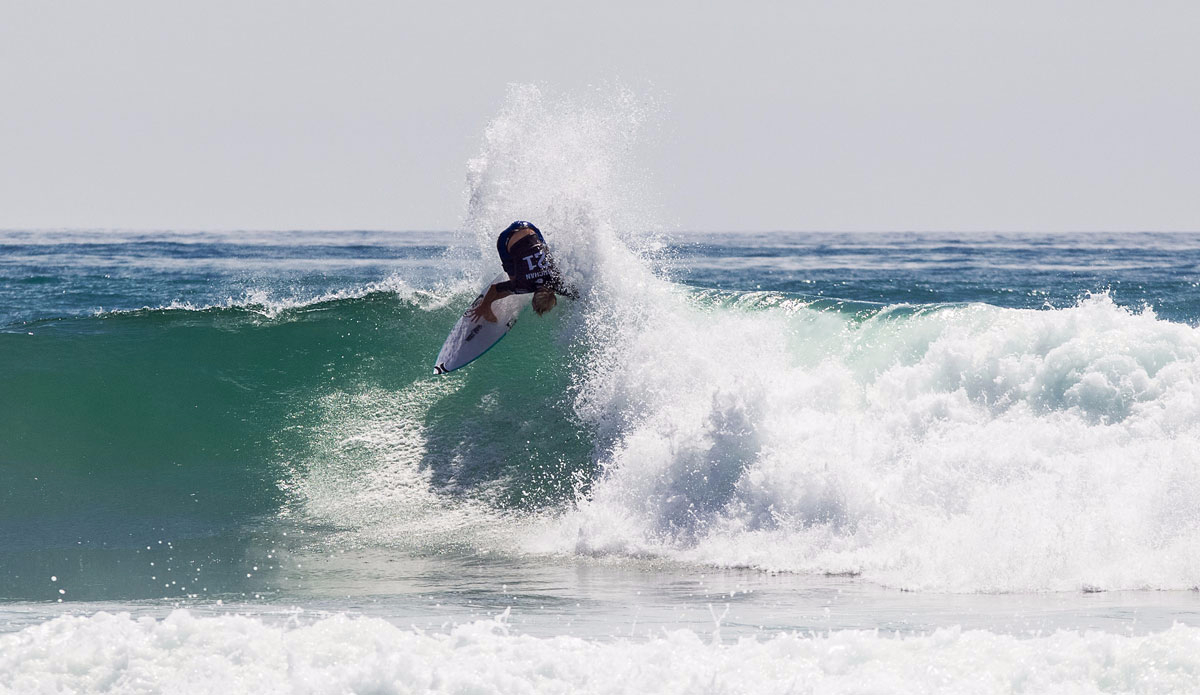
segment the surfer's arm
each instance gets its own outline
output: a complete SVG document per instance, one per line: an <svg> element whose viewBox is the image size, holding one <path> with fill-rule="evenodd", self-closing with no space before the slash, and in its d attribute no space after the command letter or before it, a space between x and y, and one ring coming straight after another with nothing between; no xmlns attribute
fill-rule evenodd
<svg viewBox="0 0 1200 695"><path fill-rule="evenodd" d="M496 323L497 319L491 307L492 303L499 299L514 294L511 290L502 286L511 284L509 281L504 283L498 283L490 286L478 304L474 307L468 310L466 315L473 319L481 317L490 322Z"/></svg>

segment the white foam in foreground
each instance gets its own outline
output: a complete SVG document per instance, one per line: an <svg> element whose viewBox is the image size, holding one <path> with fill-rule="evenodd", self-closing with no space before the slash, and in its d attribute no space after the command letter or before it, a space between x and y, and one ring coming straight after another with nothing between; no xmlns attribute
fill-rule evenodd
<svg viewBox="0 0 1200 695"><path fill-rule="evenodd" d="M306 625L278 626L244 616L200 617L180 609L162 620L101 613L88 617L60 617L0 638L0 692L7 693L324 693L766 693L1122 693L1126 692L1193 693L1200 683L1200 628L1178 625L1159 633L1142 636L1065 632L1024 639L987 632L944 629L927 636L888 637L872 632L843 632L817 636L786 635L719 645L709 636L681 630L650 639L599 642L570 637L543 639L512 633L503 621L480 621L439 635L399 628L383 620L337 616Z"/></svg>

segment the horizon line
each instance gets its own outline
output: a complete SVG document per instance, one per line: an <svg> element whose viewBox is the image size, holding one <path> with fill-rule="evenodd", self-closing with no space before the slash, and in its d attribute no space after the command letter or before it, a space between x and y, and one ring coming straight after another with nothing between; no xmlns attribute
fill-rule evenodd
<svg viewBox="0 0 1200 695"><path fill-rule="evenodd" d="M738 229L674 229L660 232L666 234L949 234L1192 234L1200 233L1200 228L1194 229L1065 229L1043 230L1019 229L973 229L969 230L945 229L800 229L773 228L756 230ZM144 233L196 234L211 233L223 234L244 233L309 234L314 233L343 234L452 234L461 230L444 228L440 229L337 228L180 228L157 227L0 227L0 233L22 232L27 233Z"/></svg>

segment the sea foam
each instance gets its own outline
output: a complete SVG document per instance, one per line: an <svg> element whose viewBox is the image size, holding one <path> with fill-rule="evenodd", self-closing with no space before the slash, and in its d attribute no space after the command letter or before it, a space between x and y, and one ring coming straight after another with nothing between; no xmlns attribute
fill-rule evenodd
<svg viewBox="0 0 1200 695"><path fill-rule="evenodd" d="M825 634L787 634L721 643L717 636L685 630L600 641L569 637L537 638L512 631L502 616L434 633L398 627L380 619L337 615L317 620L272 621L244 616L200 617L178 609L163 619L103 613L86 616L63 616L0 638L0 692L7 693L275 693L608 693L623 692L824 693L1193 692L1200 673L1200 629L1178 625L1158 633L1134 636L1068 631L1021 637L947 627L926 635L888 636L871 631L848 631Z"/></svg>
<svg viewBox="0 0 1200 695"><path fill-rule="evenodd" d="M1120 307L1101 294L1061 310L1019 310L973 305L848 315L808 310L707 310L667 290L640 293L642 316L622 322L619 311L609 309L578 384L577 412L599 430L609 429L600 478L541 546L593 554L661 555L701 563L804 572L859 574L887 585L913 589L964 591L1078 590L1082 588L1191 588L1200 577L1200 330Z"/></svg>

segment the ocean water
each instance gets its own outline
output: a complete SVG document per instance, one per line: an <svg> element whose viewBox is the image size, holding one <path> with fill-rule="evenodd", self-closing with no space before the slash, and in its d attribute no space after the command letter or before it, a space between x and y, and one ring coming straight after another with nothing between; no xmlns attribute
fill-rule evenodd
<svg viewBox="0 0 1200 695"><path fill-rule="evenodd" d="M245 692L598 691L1044 692L1194 692L1200 685L1200 446L1200 292L1196 285L1200 238L1179 235L671 234L613 263L618 278L541 319L529 314L482 360L450 376L433 376L431 363L445 335L495 261L450 232L188 233L11 231L0 234L0 414L0 687L12 691L204 692L233 686ZM546 228L558 250L569 235Z"/></svg>
<svg viewBox="0 0 1200 695"><path fill-rule="evenodd" d="M470 163L463 225L446 232L274 232L6 230L0 243L0 693L812 692L817 693L1200 692L1200 236L1176 234L665 233L630 151L642 114L628 104L556 102L517 88ZM435 377L431 364L455 319L496 269L494 235L515 217L537 221L580 296L541 318L527 312L499 345L467 369Z"/></svg>

